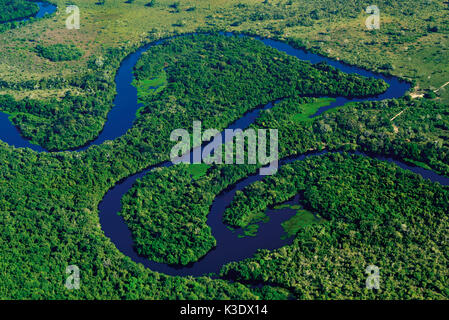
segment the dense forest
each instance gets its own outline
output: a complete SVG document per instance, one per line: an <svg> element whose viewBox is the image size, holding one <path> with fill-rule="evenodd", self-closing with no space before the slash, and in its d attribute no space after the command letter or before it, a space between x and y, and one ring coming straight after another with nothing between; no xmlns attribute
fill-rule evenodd
<svg viewBox="0 0 449 320"><path fill-rule="evenodd" d="M274 184L261 183L254 197L260 204L279 203L299 192L303 193L309 210L320 213L328 222L303 228L296 235L294 244L271 252L261 251L252 259L224 266L221 279L166 276L144 268L119 252L101 230L97 207L105 193L122 179L169 158L170 132L176 128L190 128L193 120L201 119L205 127L224 128L250 110L280 98L285 98L269 111L263 111L253 127L279 129L281 157L324 149L350 149L392 154L448 174L447 144L448 114L446 106L426 99L402 99L351 104L312 119L307 118L323 100L298 96L303 94L360 96L385 91L385 82L342 73L326 65L312 65L287 56L252 39L199 35L173 39L151 49L136 65L136 86L141 90L143 84L165 72L165 85L161 91L140 95L144 106L139 112L134 125L124 136L80 152L37 153L26 149L15 149L0 141L0 248L2 275L0 290L2 298L59 298L190 299L324 298L447 298L447 216L448 190L385 163L347 155L328 155L285 166L270 181ZM133 232L137 250L152 260L182 264L197 260L215 244L205 223L211 201L222 190L257 170L257 166L223 166L210 166L202 175L194 177L189 166L177 166L152 172L138 182L124 198L122 214ZM25 135L53 150L78 146L95 137L101 128L114 96L113 74L127 50L120 49L109 52L102 67L90 61L91 73L78 79L61 79L45 84L59 86L66 81L87 91L88 95L73 96L68 94L60 101L17 100L2 95L0 105L12 118ZM381 266L382 291L374 292L363 289L366 264ZM81 267L81 290L68 291L64 287L65 267L75 263ZM255 288L245 282L273 284ZM81 122L93 116L91 125ZM237 207L244 193L235 199ZM52 121L60 121L61 126L53 126Z"/></svg>
<svg viewBox="0 0 449 320"><path fill-rule="evenodd" d="M170 128L176 128L185 123L191 124L190 119L176 122L170 120L176 115L160 110L167 110L167 104L179 108L181 102L189 101L190 95L172 94L192 82L187 81L183 86L171 83L139 113L134 127L125 135L116 140L92 147L84 152L37 153L24 149L14 149L2 143L0 147L0 157L3 164L0 177L2 187L0 191L2 219L1 263L8 271L4 276L1 289L5 298L61 297L133 298L255 298L254 293L244 286L206 278L182 278L160 275L135 264L117 250L104 235L99 225L97 206L105 192L121 179L168 158L171 145L169 141ZM211 37L209 43L206 37L198 36L171 42L171 46L185 42L196 48L222 42L243 53L240 57L253 58L260 51L260 59L264 59L249 76L261 80L271 76L262 66L268 63L275 67L272 57L280 54L272 49L267 55L263 45L254 40L219 37ZM249 109L288 94L288 92L278 92L267 97L262 89L273 84L274 79L266 83L259 83L259 90L252 92L249 88L241 95L252 104L242 104L238 112L230 108L225 118L202 117L203 123L216 124L220 128L226 126ZM69 292L61 284L64 278L66 265L80 262L82 270L82 290ZM304 66L319 76L321 70L314 71L311 65L289 60L289 66L277 60L276 64L284 68L285 78L275 79L278 83L296 75ZM209 98L218 102L208 108L220 107L217 93L221 93L226 87L218 85L226 78L211 77L211 81L217 88L208 92ZM184 66L175 64L166 70L168 75L184 74L188 76L188 70L194 71L198 63ZM33 105L33 103L15 102L9 98L7 105L18 103L11 111ZM32 257L31 269L24 271L23 265L16 262ZM243 89L252 83L241 79L232 84ZM28 291L20 290L23 277L29 278ZM199 108L207 110L206 106L195 104ZM235 80L234 74L229 73L230 80ZM219 48L212 53L219 57ZM257 80L251 88L257 89ZM222 110L227 105L224 99ZM233 180L238 175L231 173ZM162 144L165 135L167 143ZM227 80L226 84L231 85L231 81ZM238 165L232 167L240 170Z"/></svg>
<svg viewBox="0 0 449 320"><path fill-rule="evenodd" d="M359 156L337 153L313 157L283 166L277 174L244 189L231 206L234 213L242 216L254 210L262 210L273 204L280 203L299 193L303 195L303 201L310 210L318 212L326 219L325 223L305 226L298 231L293 244L273 251L261 250L251 259L226 265L222 270L223 277L239 281L263 282L281 286L292 291L298 299L440 299L449 297L448 283L449 279L447 231L449 227L448 211L449 189L423 179L392 164ZM365 268L369 265L377 265L380 269L381 289L373 291L365 288L366 273Z"/></svg>
<svg viewBox="0 0 449 320"><path fill-rule="evenodd" d="M142 180L138 180L133 187L122 199L122 209L121 213L133 234L136 249L139 254L157 262L184 265L196 261L212 249L216 244L210 228L206 223L210 207L214 198L232 182L239 178L243 178L254 169L254 166L228 166L227 170L219 170L215 167L209 168L207 174L197 179L193 179L189 165L177 165L173 167L156 169L145 176Z"/></svg>
<svg viewBox="0 0 449 320"><path fill-rule="evenodd" d="M143 55L135 66L137 85L142 81L156 77L164 70L167 74L167 87L159 95L150 95L142 102L150 107L144 109L142 113L154 112L163 105L171 105L170 112L164 111L166 119L178 122L183 118L179 128L195 119L202 119L212 115L215 123L202 122L205 126L222 129L225 121L229 123L237 118L235 114L245 112L255 107L286 96L299 94L308 95L322 95L363 96L383 92L388 88L384 81L351 74L346 74L330 66L322 64L312 65L278 51L250 38L202 35L193 35L175 38L153 47ZM168 99L173 96L177 99L174 102Z"/></svg>
<svg viewBox="0 0 449 320"><path fill-rule="evenodd" d="M111 186L111 174L99 173L94 154L77 156L77 154L63 153L57 155L45 154L37 154L28 150L14 150L1 142L0 149L0 158L3 165L0 175L1 185L0 189L1 237L1 267L4 271L0 288L1 296L5 299L37 299L92 298L135 299L139 298L154 299L207 299L241 298L254 299L258 297L241 284L231 284L222 280L212 280L206 277L194 279L190 278L172 277L153 272L133 262L118 251L104 235L99 225L96 205L107 188ZM78 264L81 270L81 290L68 291L64 286L66 276L65 269L69 264ZM128 175L129 171L121 169L122 175Z"/></svg>
<svg viewBox="0 0 449 320"><path fill-rule="evenodd" d="M449 176L449 147L448 143L449 113L445 105L426 99L419 99L411 100L407 98L355 103L328 111L321 116L313 119L308 118L308 114L313 113L314 103L310 104L311 98L292 97L284 100L268 111L263 111L256 121L255 128L279 128L280 153L282 157L304 153L308 151L325 149L332 150L340 149L365 151L369 153L390 155L405 160L409 160Z"/></svg>
<svg viewBox="0 0 449 320"><path fill-rule="evenodd" d="M39 6L31 1L21 0L0 0L0 9L1 7L0 16L0 23L6 22L23 18L29 17L35 15L39 10Z"/></svg>
<svg viewBox="0 0 449 320"><path fill-rule="evenodd" d="M179 103L198 118L224 113L225 118L237 119L236 112L244 112L256 106L294 93L355 96L362 96L382 92L386 89L386 82L343 73L329 66L323 65L314 66L267 47L255 40L245 38L232 40L224 36L210 37L210 41L202 44L207 35L197 35L167 40L166 44L152 47L143 57L136 66L136 87L146 77L156 77L162 72L163 66L167 63L166 72L170 75L169 86L161 96L149 96L150 100L145 102L155 108L163 108L165 104L173 104L169 95L181 96L180 91L189 89L190 96ZM70 93L61 101L34 101L27 99L14 102L9 98L0 105L0 110L13 114L12 120L25 137L49 150L64 150L79 147L94 139L102 129L115 94L114 72L125 53L125 49L108 50L103 64L99 65L91 61L91 72L83 76L66 79L50 79L46 81L31 81L21 84L21 88L56 88L71 85L87 92L89 94L72 97ZM180 122L180 113L163 111L166 121L172 121L182 127L192 123L192 116L187 116ZM273 78L257 79L251 70L256 68L263 70L270 70ZM217 89L226 90L207 102L200 100L205 94L211 94ZM245 56L238 53L238 46L247 46L247 55L254 49L254 57ZM182 68L180 63L173 60L180 58L195 64L188 69ZM222 82L210 88L205 84L213 79L217 81L229 81L225 89ZM239 77L253 81L252 85L236 86ZM239 91L240 97L232 94L234 100L220 102L220 99L228 99L228 93ZM201 59L200 54L209 56L209 61L207 65L198 64ZM192 104L203 103L200 113L194 113ZM228 60L224 61L220 56L225 48L229 47ZM276 85L281 73L286 87ZM223 128L223 123L214 120L214 128ZM276 56L280 60L263 58L263 54ZM58 46L48 52L59 52ZM172 53L183 51L178 57ZM228 108L235 102L236 108ZM233 74L238 70L244 74ZM236 65L240 58L242 65ZM64 107L55 107L61 103ZM194 46L186 51L189 45ZM321 80L324 76L329 79Z"/></svg>
<svg viewBox="0 0 449 320"><path fill-rule="evenodd" d="M0 95L0 110L10 114L12 123L17 126L24 137L32 137L31 141L40 145L50 150L57 150L63 146L68 149L83 145L87 142L86 139L93 140L102 129L109 110L108 105L112 100L113 96L102 94L86 96L71 95L68 91L62 101L53 98L47 101L25 98L19 101L14 100L10 95Z"/></svg>

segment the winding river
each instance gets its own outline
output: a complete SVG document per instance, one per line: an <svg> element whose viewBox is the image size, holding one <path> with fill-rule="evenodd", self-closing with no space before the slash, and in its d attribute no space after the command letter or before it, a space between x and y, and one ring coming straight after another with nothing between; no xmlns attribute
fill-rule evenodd
<svg viewBox="0 0 449 320"><path fill-rule="evenodd" d="M20 18L4 22L4 23L11 22L17 22L30 20L32 18L36 19L43 18L45 15L54 13L58 7L53 4L47 2L35 1L39 8L38 12L34 15L32 17Z"/></svg>
<svg viewBox="0 0 449 320"><path fill-rule="evenodd" d="M104 232L121 252L137 263L141 263L152 270L172 275L191 275L195 276L218 272L223 264L233 261L237 261L250 257L259 249L275 249L292 242L292 238L285 239L281 223L294 215L295 211L290 209L268 210L267 214L270 218L269 222L260 224L256 237L240 237L242 230L230 231L222 221L223 212L233 199L236 191L264 178L264 176L256 175L249 176L226 190L216 197L210 209L207 222L217 242L216 247L198 261L186 266L176 266L153 262L143 257L138 256L133 247L132 235L122 217L117 214L121 208L121 200L123 196L133 185L136 180L143 177L154 168L172 166L167 162L146 169L121 181L108 191L99 205L99 216L101 225ZM77 150L82 151L93 145L98 145L107 140L112 140L124 134L132 125L139 107L137 99L137 89L131 84L133 79L133 68L143 52L165 40L161 40L142 47L123 60L115 78L117 93L114 102L114 106L110 112L104 128L100 135L93 141ZM382 79L390 85L387 91L379 95L362 98L353 99L342 97L337 97L335 102L318 110L314 118L329 109L341 106L350 101L371 101L402 97L410 87L409 83L396 78L375 73L302 50L294 48L283 42L255 37L266 45L272 47L303 60L313 63L325 62L347 73L354 73L364 76ZM18 147L27 147L40 152L45 152L44 148L32 144L20 135L19 131L12 125L6 114L0 112L1 139L11 145ZM425 178L439 182L444 185L449 185L449 178L437 174L432 171L409 165L390 158L361 154L381 160L393 162L402 168L418 174ZM238 128L245 129L256 120L261 110L271 108L276 102L266 104L263 108L252 110L227 128L233 129ZM294 161L303 160L309 157L321 155L326 152L317 152L282 160L280 165ZM233 34L223 33L228 36L234 36ZM190 157L191 153L185 156Z"/></svg>

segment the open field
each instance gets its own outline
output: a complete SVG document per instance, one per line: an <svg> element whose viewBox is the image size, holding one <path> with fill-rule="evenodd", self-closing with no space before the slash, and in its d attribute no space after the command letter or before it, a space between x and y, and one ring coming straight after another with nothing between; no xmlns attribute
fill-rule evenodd
<svg viewBox="0 0 449 320"><path fill-rule="evenodd" d="M81 29L69 31L65 26L67 1L49 0L58 5L56 14L42 19L6 24L0 30L0 110L4 126L0 129L0 299L159 299L163 300L354 299L449 299L449 241L449 119L448 2L433 0L412 0L405 3L378 0L381 16L380 30L368 31L365 25L367 2L360 0L187 0L73 0L81 12ZM247 143L257 145L259 157L252 163L249 150L232 150L232 163L215 158L223 149L213 148L214 163L204 161L213 157L205 153L195 164L170 164L172 154L191 150L197 120L201 120L200 142L208 141L204 129L247 128L261 131ZM409 86L386 78L363 77L363 70L349 75L344 67L308 63L295 58L294 48L301 48L366 68L411 80L416 87L404 95ZM275 222L279 216L266 215L267 209L291 208L293 216L276 224L279 234L256 222ZM366 286L366 267L374 264L382 269L381 290L372 290ZM274 48L250 37L226 36L216 31L229 31L272 38L286 42ZM79 267L82 283L76 291L67 287L67 266ZM143 45L172 36L195 33L170 39L126 60L119 69L120 61ZM270 156L261 157L261 132L269 132ZM310 117L341 97L351 102ZM41 146L46 150L13 147L16 140ZM276 162L276 173L265 175L258 169ZM187 149L175 149L182 142L187 142ZM237 161L239 152L249 163ZM290 243L278 244L288 234ZM232 231L244 231L236 237Z"/></svg>

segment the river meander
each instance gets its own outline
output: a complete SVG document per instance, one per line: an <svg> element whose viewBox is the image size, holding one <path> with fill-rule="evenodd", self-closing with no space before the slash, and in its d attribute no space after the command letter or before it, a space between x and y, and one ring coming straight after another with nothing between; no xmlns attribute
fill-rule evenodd
<svg viewBox="0 0 449 320"><path fill-rule="evenodd" d="M104 232L121 252L137 263L141 263L153 270L172 275L199 275L218 272L222 265L232 261L237 261L250 257L259 249L274 249L290 243L293 239L282 237L284 231L281 226L282 222L293 216L295 212L291 209L268 211L269 222L261 224L256 236L252 237L239 237L241 230L232 232L222 221L223 212L233 199L235 192L256 181L261 180L264 176L257 175L249 176L226 190L216 197L210 209L207 222L218 245L198 261L187 266L174 266L150 261L143 257L138 256L133 247L132 235L122 217L117 214L121 208L121 200L123 196L133 185L136 180L147 174L156 167L165 167L173 164L167 162L146 169L121 181L108 191L99 205L99 215L102 228ZM93 145L98 145L106 141L115 139L125 134L128 129L132 127L137 111L140 107L137 98L137 89L132 85L133 77L133 67L144 52L153 46L159 44L165 40L161 40L142 47L123 60L115 78L117 92L112 109L102 132L95 140L77 150L82 151ZM255 38L269 46L301 59L312 63L325 62L347 73L355 73L364 76L382 79L390 85L387 91L379 95L361 98L336 97L335 102L318 110L314 117L329 109L341 106L351 101L374 101L402 97L410 87L409 83L396 78L375 73L299 49L294 48L286 43L269 39ZM42 147L32 144L26 139L22 137L16 127L11 124L6 114L0 112L0 122L1 132L0 139L16 147L27 147L39 152L46 152ZM434 172L400 162L391 158L367 155L381 160L393 162L402 168L417 173L424 177L445 185L449 185L449 179ZM228 128L234 129L238 128L245 129L256 120L261 110L273 107L274 102L268 104L262 108L251 111L232 124ZM299 161L314 156L318 156L326 152L318 152L282 160L280 165L293 161ZM235 36L227 32L226 36Z"/></svg>

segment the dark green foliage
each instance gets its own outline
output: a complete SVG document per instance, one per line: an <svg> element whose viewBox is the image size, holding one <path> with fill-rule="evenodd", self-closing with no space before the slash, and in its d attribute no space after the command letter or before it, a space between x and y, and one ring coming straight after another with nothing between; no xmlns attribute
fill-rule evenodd
<svg viewBox="0 0 449 320"><path fill-rule="evenodd" d="M340 149L359 150L376 154L390 155L402 159L410 159L426 164L438 172L449 175L449 146L448 142L449 114L445 105L425 99L419 99L411 101L405 99L398 99L351 104L326 113L312 121L299 122L295 121L293 115L304 112L303 105L313 100L306 98L289 98L278 104L271 110L262 112L260 117L256 121L256 127L263 128L279 128L279 150L281 157L304 153L308 151L326 149L333 150ZM391 120L395 115L399 115L392 122ZM393 124L398 128L396 133Z"/></svg>
<svg viewBox="0 0 449 320"><path fill-rule="evenodd" d="M175 9L179 9L180 3L181 2L177 1L169 5L169 7Z"/></svg>
<svg viewBox="0 0 449 320"><path fill-rule="evenodd" d="M167 159L172 145L168 137L172 129L191 125L191 119L201 119L204 123L222 128L256 106L290 93L289 85L272 93L267 89L268 81L287 84L287 79L277 79L277 64L272 63L273 73L269 74L264 67L275 51L268 52L256 41L229 39L220 40L216 37L193 44L197 38L185 40L186 48L200 49L206 44L212 58L208 67L197 69L205 61L198 57L186 55L184 62L193 58L192 64L177 64L170 60L167 70L171 84L156 97L147 101L133 128L117 140L93 147L82 153L69 152L41 154L0 144L0 221L0 254L3 271L1 285L2 298L78 298L217 299L224 298L255 299L255 295L245 286L207 278L190 278L170 277L153 272L134 263L118 251L104 235L99 224L97 207L106 191L120 180L149 166ZM92 63L92 73L81 78L70 80L72 84L94 92L89 98L67 96L59 107L61 111L60 117L76 114L77 106L85 106L87 114L91 104L106 106L112 100L113 79L102 78L106 66L114 70L124 55L124 50L108 52L103 68ZM1 106L10 113L28 113L52 118L53 105L27 99L19 101L3 96ZM221 51L226 48L223 44L243 53L245 64L232 70L244 70L243 66L256 68L247 71L239 78L223 69ZM216 191L250 173L245 166L229 166L219 170L211 169L210 174L219 182ZM80 265L82 281L81 290L68 291L64 286L65 269L70 264ZM311 73L315 68L298 62L290 62L281 69L290 79L305 65ZM38 141L47 141L49 136L59 137L60 132L50 131L46 137L43 131L37 131ZM189 112L170 113L168 107L176 108L195 107ZM162 60L169 59L169 49L160 49ZM69 138L51 143L60 146L69 144ZM198 86L192 80L192 74L205 75L205 80L198 76ZM202 83L211 85L194 95ZM259 52L263 60L258 63L253 52ZM231 90L242 93L234 97ZM163 56L163 50L167 50L167 55ZM214 103L203 104L204 100ZM317 69L314 75L321 75ZM223 70L224 77L218 77ZM267 83L262 82L266 75ZM178 54L179 63L183 61Z"/></svg>
<svg viewBox="0 0 449 320"><path fill-rule="evenodd" d="M80 58L83 54L81 50L74 45L55 44L47 46L37 45L36 47L36 51L40 56L55 62L60 61L67 61L76 60Z"/></svg>
<svg viewBox="0 0 449 320"><path fill-rule="evenodd" d="M157 127L160 136L168 139L173 128L191 128L193 120L202 120L204 127L222 129L248 111L256 107L286 96L303 94L359 96L385 91L387 85L382 81L343 73L323 64L313 65L288 56L253 39L221 36L195 35L197 36L185 36L167 41L162 45L153 47L136 63L136 80L141 81L153 78L160 74L165 67L168 85L160 94L147 96L144 101L145 107L140 113L142 120L151 121L155 114L162 114L167 125Z"/></svg>
<svg viewBox="0 0 449 320"><path fill-rule="evenodd" d="M428 92L426 92L424 96L425 98L430 99L434 99L438 96L434 93L436 92L430 91Z"/></svg>
<svg viewBox="0 0 449 320"><path fill-rule="evenodd" d="M99 222L97 207L105 193L120 180L168 158L171 147L170 132L176 128L190 128L193 120L202 120L205 127L223 128L257 106L279 98L288 97L270 111L264 111L255 126L279 128L281 156L303 153L309 150L351 148L390 154L424 163L441 172L449 174L447 137L449 128L447 107L425 99L411 101L406 99L353 104L310 121L296 121L294 115L304 112L303 105L316 100L296 97L302 93L362 95L382 91L385 84L374 80L345 75L322 65L312 66L288 57L253 40L232 38L198 36L174 40L152 49L138 64L136 74L139 82L154 77L165 67L168 85L158 94L148 95L133 127L124 136L82 152L37 153L0 144L0 266L3 271L0 286L1 297L5 299L95 299L254 299L260 297L269 299L300 298L448 298L448 281L447 266L448 192L446 188L424 181L389 164L346 155L325 156L290 165L271 178L275 185L264 199L280 202L295 192L303 192L310 209L321 213L329 222L300 228L293 245L270 252L261 250L254 258L224 267L222 275L234 279L273 283L277 286L251 290L239 283L205 277L171 277L151 271L125 257L104 235ZM151 173L141 180L124 199L124 214L141 245L150 241L159 252L145 252L154 259L184 263L198 258L214 244L205 222L210 203L217 193L256 170L255 166L214 166L192 182L182 166ZM63 134L71 120L88 114L104 120L113 98L114 88L112 73L129 49L109 51L103 67L91 62L91 73L77 79L53 79L44 86L62 86L68 82L91 93L88 97L66 97L60 102L46 103L28 99L17 101L2 95L0 106L10 113L17 112L16 123L39 142L57 148L73 146L72 138L82 126L75 125ZM365 266L376 263L381 269L381 294L364 289ZM81 289L70 291L64 288L65 268L71 264L79 265L81 272ZM199 233L187 236L177 227L184 222L195 222L191 229ZM157 242L149 231L155 228L164 236ZM174 244L174 240L189 249L184 256ZM396 134L389 119L405 109L393 122L399 128ZM94 130L77 138L77 144L94 134ZM206 243L189 243L196 235ZM265 194L267 184L261 184L260 196ZM179 221L173 222L172 212L177 212ZM178 197L168 192L171 188L178 190ZM42 117L41 126L33 122ZM31 81L22 85L30 86L37 84ZM53 126L60 120L64 125ZM159 201L157 208L151 201Z"/></svg>
<svg viewBox="0 0 449 320"><path fill-rule="evenodd" d="M222 280L213 280L207 277L193 278L173 277L151 271L133 262L121 253L117 249L104 234L99 224L97 205L106 191L121 179L141 169L152 161L150 155L140 154L124 144L117 145L105 144L81 153L66 152L60 153L38 153L25 149L15 149L0 142L0 214L0 265L3 271L0 286L1 298L6 299L212 299L254 299L258 297L242 284L232 284ZM81 278L80 290L67 290L64 285L67 277L66 266L74 264L79 266Z"/></svg>
<svg viewBox="0 0 449 320"><path fill-rule="evenodd" d="M149 1L149 2L145 4L145 6L150 7L154 7L156 5L156 1L154 0L153 0Z"/></svg>
<svg viewBox="0 0 449 320"><path fill-rule="evenodd" d="M438 26L429 26L428 28L428 32L438 32L439 30Z"/></svg>
<svg viewBox="0 0 449 320"><path fill-rule="evenodd" d="M138 181L122 200L122 208L121 215L123 215L135 238L135 246L139 254L145 256L154 261L176 264L186 264L193 261L204 255L216 244L209 227L205 226L207 211L215 195L211 187L207 193L199 192L197 183L193 181L185 166L177 166L173 168L156 170L142 180Z"/></svg>
<svg viewBox="0 0 449 320"><path fill-rule="evenodd" d="M105 96L100 95L87 97L66 95L62 102L54 99L45 102L26 98L20 101L16 101L8 95L0 95L0 107L2 111L12 114L12 122L20 128L22 134L26 137L32 137L34 141L38 142L49 150L56 150L60 145L69 146L78 146L86 143L86 137L90 140L94 139L101 130L108 111L107 104L109 102Z"/></svg>

